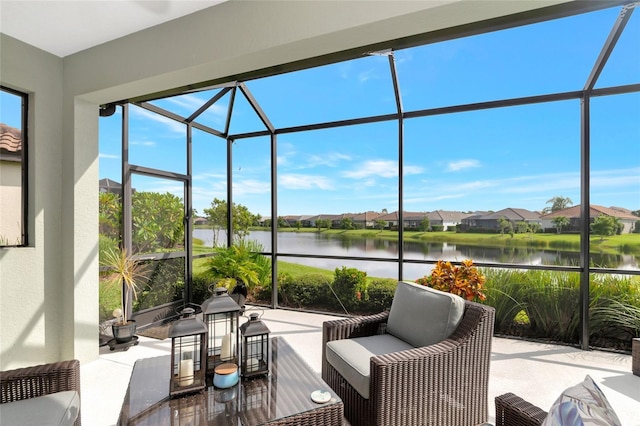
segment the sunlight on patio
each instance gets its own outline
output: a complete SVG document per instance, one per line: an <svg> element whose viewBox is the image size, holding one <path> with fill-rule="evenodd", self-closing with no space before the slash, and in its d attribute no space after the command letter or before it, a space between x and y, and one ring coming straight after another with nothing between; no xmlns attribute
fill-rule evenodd
<svg viewBox="0 0 640 426"><path fill-rule="evenodd" d="M493 343L489 387L489 421L494 423L495 413L494 397L511 391L547 411L563 389L581 382L588 373L601 388L624 425L631 426L640 426L640 378L631 374L632 355L598 351L584 351L571 347L501 338L494 338ZM126 351L110 351L106 346L101 348L99 360L81 366L82 390L82 415L84 423L92 425L116 425L134 362L138 359L169 354L171 343L169 339L161 340L140 336L140 343ZM322 323L337 317L281 309L276 310L248 307L248 313L256 310L271 330L272 336L282 336L319 376L321 367Z"/></svg>

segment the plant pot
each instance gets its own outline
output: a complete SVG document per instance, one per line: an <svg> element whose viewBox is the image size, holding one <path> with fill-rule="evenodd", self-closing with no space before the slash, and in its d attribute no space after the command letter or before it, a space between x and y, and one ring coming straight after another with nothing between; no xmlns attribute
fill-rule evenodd
<svg viewBox="0 0 640 426"><path fill-rule="evenodd" d="M248 291L246 285L239 284L234 287L230 296L241 308L240 314L243 314L245 310L245 304Z"/></svg>
<svg viewBox="0 0 640 426"><path fill-rule="evenodd" d="M131 341L135 335L136 331L136 322L133 320L129 320L126 324L118 323L114 323L112 326L113 335L117 343L125 343Z"/></svg>

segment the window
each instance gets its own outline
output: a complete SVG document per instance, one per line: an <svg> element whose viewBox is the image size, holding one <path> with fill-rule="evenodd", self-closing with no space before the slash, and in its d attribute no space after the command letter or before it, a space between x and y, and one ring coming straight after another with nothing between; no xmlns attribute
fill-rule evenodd
<svg viewBox="0 0 640 426"><path fill-rule="evenodd" d="M26 223L26 174L27 170L26 143L26 133L27 95L4 87L0 86L0 222L0 246L23 246L27 244Z"/></svg>

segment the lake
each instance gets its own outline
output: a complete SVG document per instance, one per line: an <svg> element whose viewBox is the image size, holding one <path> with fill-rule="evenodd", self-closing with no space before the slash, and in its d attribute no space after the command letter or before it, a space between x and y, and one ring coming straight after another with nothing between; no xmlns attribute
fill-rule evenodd
<svg viewBox="0 0 640 426"><path fill-rule="evenodd" d="M278 234L278 254L361 257L389 259L389 262L293 257L280 257L279 260L331 270L344 266L353 267L366 272L370 276L379 277L398 278L398 264L397 260L399 245L397 241L352 236L318 233L283 232ZM447 243L415 242L404 242L404 260L435 260L442 259L454 261L472 259L476 262L534 265L559 265L570 266L579 264L579 253L559 250L513 247L482 247ZM592 254L593 264L603 267L627 270L640 270L638 262L633 255L606 255ZM403 279L414 280L430 273L432 265L404 264L403 271ZM267 231L251 231L248 238L260 242L266 251L271 251L271 233ZM209 229L194 229L193 236L202 240L208 246L213 246L213 231ZM223 232L219 238L225 242L225 237Z"/></svg>

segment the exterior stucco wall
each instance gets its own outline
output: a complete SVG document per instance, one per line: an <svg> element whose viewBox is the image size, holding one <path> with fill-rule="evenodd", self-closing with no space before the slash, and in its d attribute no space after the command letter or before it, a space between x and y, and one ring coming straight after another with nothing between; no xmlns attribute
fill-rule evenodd
<svg viewBox="0 0 640 426"><path fill-rule="evenodd" d="M22 197L22 168L20 162L0 160L0 241L11 245L20 243L21 235L22 210L20 201Z"/></svg>

